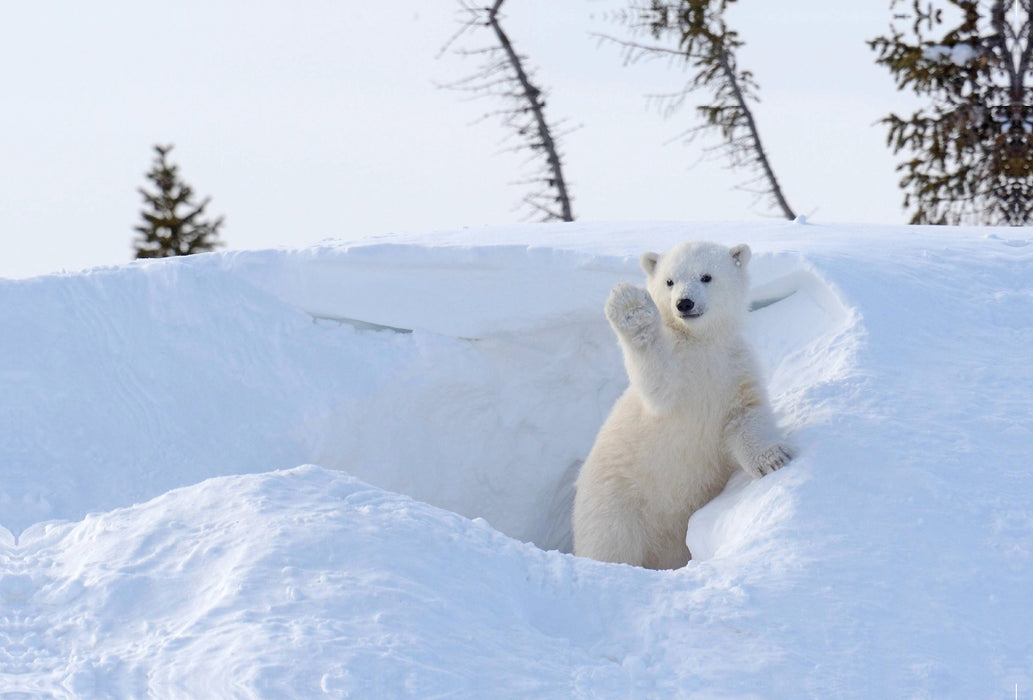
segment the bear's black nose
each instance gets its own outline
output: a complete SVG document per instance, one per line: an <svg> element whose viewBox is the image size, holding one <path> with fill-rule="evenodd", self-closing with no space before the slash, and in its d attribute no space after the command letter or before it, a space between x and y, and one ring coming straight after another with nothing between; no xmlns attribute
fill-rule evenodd
<svg viewBox="0 0 1033 700"><path fill-rule="evenodd" d="M688 313L693 309L695 305L692 299L687 298L679 299L676 305L677 310L681 313Z"/></svg>

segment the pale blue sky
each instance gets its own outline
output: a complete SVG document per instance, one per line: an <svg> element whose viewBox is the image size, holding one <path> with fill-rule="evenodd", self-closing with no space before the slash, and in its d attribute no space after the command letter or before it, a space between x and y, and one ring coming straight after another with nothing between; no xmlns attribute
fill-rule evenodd
<svg viewBox="0 0 1033 700"><path fill-rule="evenodd" d="M322 0L148 3L122 1L91 4L63 0L51 3L18 3L5 8L0 33L0 235L3 241L0 276L16 277L128 261L152 144L172 142L184 177L202 195L212 195L211 213L227 216L223 236L230 249L304 245L320 239L518 222L522 157L502 152L504 132L495 120L477 121L496 105L435 88L473 70L471 60L436 55L455 28L454 0L398 0L388 3ZM661 61L623 68L618 49L600 45L592 33L621 31L606 15L620 0L507 0L507 28L514 42L539 67L538 80L551 91L549 114L579 127L563 140L576 215L582 220L755 220L776 215L733 187L746 176L727 171L722 160L700 160L703 142L685 146L668 141L695 123L689 110L664 121L644 95L677 89L684 76ZM884 146L884 129L872 124L888 111L910 106L863 42L888 26L890 2L831 3L826 0L784 0L780 2L741 2L730 17L747 44L739 59L761 82L760 129L791 205L814 221L903 223L893 157Z"/></svg>

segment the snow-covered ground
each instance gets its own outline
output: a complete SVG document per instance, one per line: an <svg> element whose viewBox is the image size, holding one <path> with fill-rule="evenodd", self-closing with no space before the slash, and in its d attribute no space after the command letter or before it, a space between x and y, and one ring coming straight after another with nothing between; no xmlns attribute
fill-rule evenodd
<svg viewBox="0 0 1033 700"><path fill-rule="evenodd" d="M1033 234L1025 229L671 224L540 225L378 238L297 250L231 252L0 283L0 697L457 697L1033 697ZM568 551L571 480L625 379L617 347L601 311L608 289L619 280L641 281L637 255L689 238L751 243L754 306L749 323L782 425L802 453L788 468L757 482L739 477L689 524L688 541L696 558L682 571L656 572L574 558Z"/></svg>

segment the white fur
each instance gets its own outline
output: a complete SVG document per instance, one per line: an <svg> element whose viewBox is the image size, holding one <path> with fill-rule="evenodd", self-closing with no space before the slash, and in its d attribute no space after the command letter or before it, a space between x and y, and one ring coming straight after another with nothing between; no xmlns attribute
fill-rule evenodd
<svg viewBox="0 0 1033 700"><path fill-rule="evenodd" d="M648 291L625 283L613 288L605 312L620 342L630 383L601 429L578 477L573 517L574 550L576 555L661 569L682 567L691 557L684 540L689 516L719 493L737 467L758 478L777 469L792 459L792 450L779 442L766 393L741 329L746 310L748 246L725 247L714 243L688 242L662 255L644 253L641 263L648 277Z"/></svg>

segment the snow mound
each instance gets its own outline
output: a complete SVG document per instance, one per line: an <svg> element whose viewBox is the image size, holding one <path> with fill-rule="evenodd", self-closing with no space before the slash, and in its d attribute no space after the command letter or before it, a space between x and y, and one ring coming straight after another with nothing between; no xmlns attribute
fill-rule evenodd
<svg viewBox="0 0 1033 700"><path fill-rule="evenodd" d="M577 224L399 236L296 250L223 253L0 284L0 690L30 697L260 697L450 696L592 697L1008 696L1033 688L1028 582L1033 575L1033 480L1028 469L1033 409L1033 248L1027 231L822 226L798 223L765 225ZM696 558L678 572L654 572L569 556L571 482L626 377L601 307L613 283L642 280L637 261L643 249L664 250L687 237L752 244L753 308L747 328L766 371L777 415L801 454L790 466L757 482L739 477L691 520L686 538Z"/></svg>
<svg viewBox="0 0 1033 700"><path fill-rule="evenodd" d="M346 471L376 485L470 517L485 517L502 532L547 549L569 550L573 480L606 414L625 385L619 350L600 309L610 288L620 280L642 281L636 255L589 254L573 250L500 244L481 248L378 243L306 250L235 253L10 283L13 301L5 306L7 325L29 327L6 353L8 376L20 377L33 394L9 394L10 415L33 444L31 451L17 439L4 445L22 482L18 499L6 488L1 522L16 532L41 519L78 519L88 512L125 506L213 476L276 469L309 462ZM829 286L800 257L759 254L751 264L758 284L750 329L775 384L777 405L787 411L793 430L806 424L807 394L850 364L834 355L835 339L852 327L852 316ZM68 435L61 442L41 439L44 425ZM53 391L38 391L45 376Z"/></svg>
<svg viewBox="0 0 1033 700"><path fill-rule="evenodd" d="M506 647L533 646L556 653L553 676L561 675L570 651L548 634L555 621L542 598L555 593L563 578L546 563L544 553L504 537L490 527L369 486L341 473L305 466L289 471L215 479L171 492L140 506L91 516L78 523L31 527L20 537L16 557L0 578L0 589L16 624L7 628L0 676L5 691L41 696L202 697L274 696L303 697L394 694L402 688L421 696L456 680L448 659L460 655L488 664L476 673L486 681L491 672L502 673ZM477 636L497 628L520 628L522 638L499 639L500 648L484 648ZM467 607L470 600L507 601L486 612ZM399 634L394 620L404 614L412 632ZM549 683L550 678L527 679L528 690ZM405 667L414 661L428 670L415 675ZM380 669L376 677L361 673L366 667ZM571 602L583 612L590 599ZM408 582L383 588L384 581Z"/></svg>

